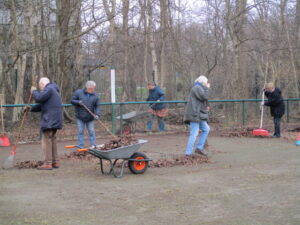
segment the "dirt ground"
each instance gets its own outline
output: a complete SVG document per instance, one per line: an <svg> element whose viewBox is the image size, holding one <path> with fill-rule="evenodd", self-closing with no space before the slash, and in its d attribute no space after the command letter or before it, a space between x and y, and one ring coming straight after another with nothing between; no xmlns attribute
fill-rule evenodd
<svg viewBox="0 0 300 225"><path fill-rule="evenodd" d="M293 140L286 139L231 137L220 137L212 134L209 138L209 158L210 162L191 166L180 166L161 168L149 168L143 175L134 175L126 169L124 176L120 178L115 178L110 175L101 175L97 162L71 159L63 159L61 168L50 171L41 171L34 169L20 169L0 170L0 225L107 225L115 224L152 225L201 225L300 225L300 147L296 147ZM149 141L139 149L152 159L170 158L183 154L187 138L187 133L177 133L175 134L165 134L139 135L138 137ZM18 145L17 151L16 162L24 160L41 160L42 156L39 143ZM59 143L59 152L61 156L70 151L62 147L75 142L65 141ZM1 147L0 152L1 165L6 158L10 149ZM106 141L109 137L97 140L99 144Z"/></svg>

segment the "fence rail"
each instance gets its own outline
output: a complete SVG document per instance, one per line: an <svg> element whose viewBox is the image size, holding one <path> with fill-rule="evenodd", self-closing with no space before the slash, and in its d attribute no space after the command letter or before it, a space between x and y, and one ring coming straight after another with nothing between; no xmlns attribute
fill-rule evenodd
<svg viewBox="0 0 300 225"><path fill-rule="evenodd" d="M124 113L124 106L127 105L138 105L149 104L158 103L155 101L138 101L136 102L117 102L113 103L107 102L102 102L98 105L109 106L111 107L111 113L112 133L116 134L116 116L117 112L116 111L116 107L119 106L120 124L120 132L122 132L123 128L123 120L122 116ZM237 103L241 104L242 109L241 112L241 122L244 126L245 125L246 121L246 103L253 102L260 102L263 100L261 99L232 99L230 100L209 100L210 103ZM299 102L300 98L286 98L284 100L286 108L286 121L290 123L290 102ZM3 104L2 107L6 107L8 108L15 107L19 107L32 106L36 104ZM160 101L160 103L174 104L178 104L181 103L185 104L188 102L184 100L173 100L171 101ZM62 104L63 107L70 107L73 105L71 104Z"/></svg>

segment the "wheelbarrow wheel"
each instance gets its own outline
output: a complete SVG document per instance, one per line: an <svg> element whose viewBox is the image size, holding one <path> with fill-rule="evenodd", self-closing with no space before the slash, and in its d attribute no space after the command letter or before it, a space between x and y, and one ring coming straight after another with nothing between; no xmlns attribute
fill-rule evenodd
<svg viewBox="0 0 300 225"><path fill-rule="evenodd" d="M130 125L129 124L125 124L123 127L123 135L127 135L132 133L132 130Z"/></svg>
<svg viewBox="0 0 300 225"><path fill-rule="evenodd" d="M146 155L142 153L138 152L135 152L130 158L135 160L129 160L128 162L128 166L130 170L133 174L141 174L145 172L147 170L148 166L148 161L134 161L137 160L143 160L147 159Z"/></svg>

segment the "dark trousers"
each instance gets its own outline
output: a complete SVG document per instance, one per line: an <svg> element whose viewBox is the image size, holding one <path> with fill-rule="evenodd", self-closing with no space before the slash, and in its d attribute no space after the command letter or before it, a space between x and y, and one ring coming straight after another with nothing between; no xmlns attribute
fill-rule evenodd
<svg viewBox="0 0 300 225"><path fill-rule="evenodd" d="M274 125L275 129L274 136L276 136L280 137L280 125L281 117L274 117Z"/></svg>

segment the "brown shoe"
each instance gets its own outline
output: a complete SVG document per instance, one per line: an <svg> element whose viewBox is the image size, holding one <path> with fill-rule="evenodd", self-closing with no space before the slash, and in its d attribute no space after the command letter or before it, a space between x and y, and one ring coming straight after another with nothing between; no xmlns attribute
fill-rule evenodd
<svg viewBox="0 0 300 225"><path fill-rule="evenodd" d="M195 153L196 153L201 155L207 157L207 154L202 151L203 150L197 149L196 148Z"/></svg>
<svg viewBox="0 0 300 225"><path fill-rule="evenodd" d="M51 164L46 163L42 164L42 165L37 167L38 170L52 170L52 168L53 168Z"/></svg>
<svg viewBox="0 0 300 225"><path fill-rule="evenodd" d="M207 150L208 150L210 145L209 145L207 141L206 141L204 145L204 149Z"/></svg>
<svg viewBox="0 0 300 225"><path fill-rule="evenodd" d="M52 168L56 168L55 169L60 167L60 166L58 162L54 162L53 164L52 162Z"/></svg>

